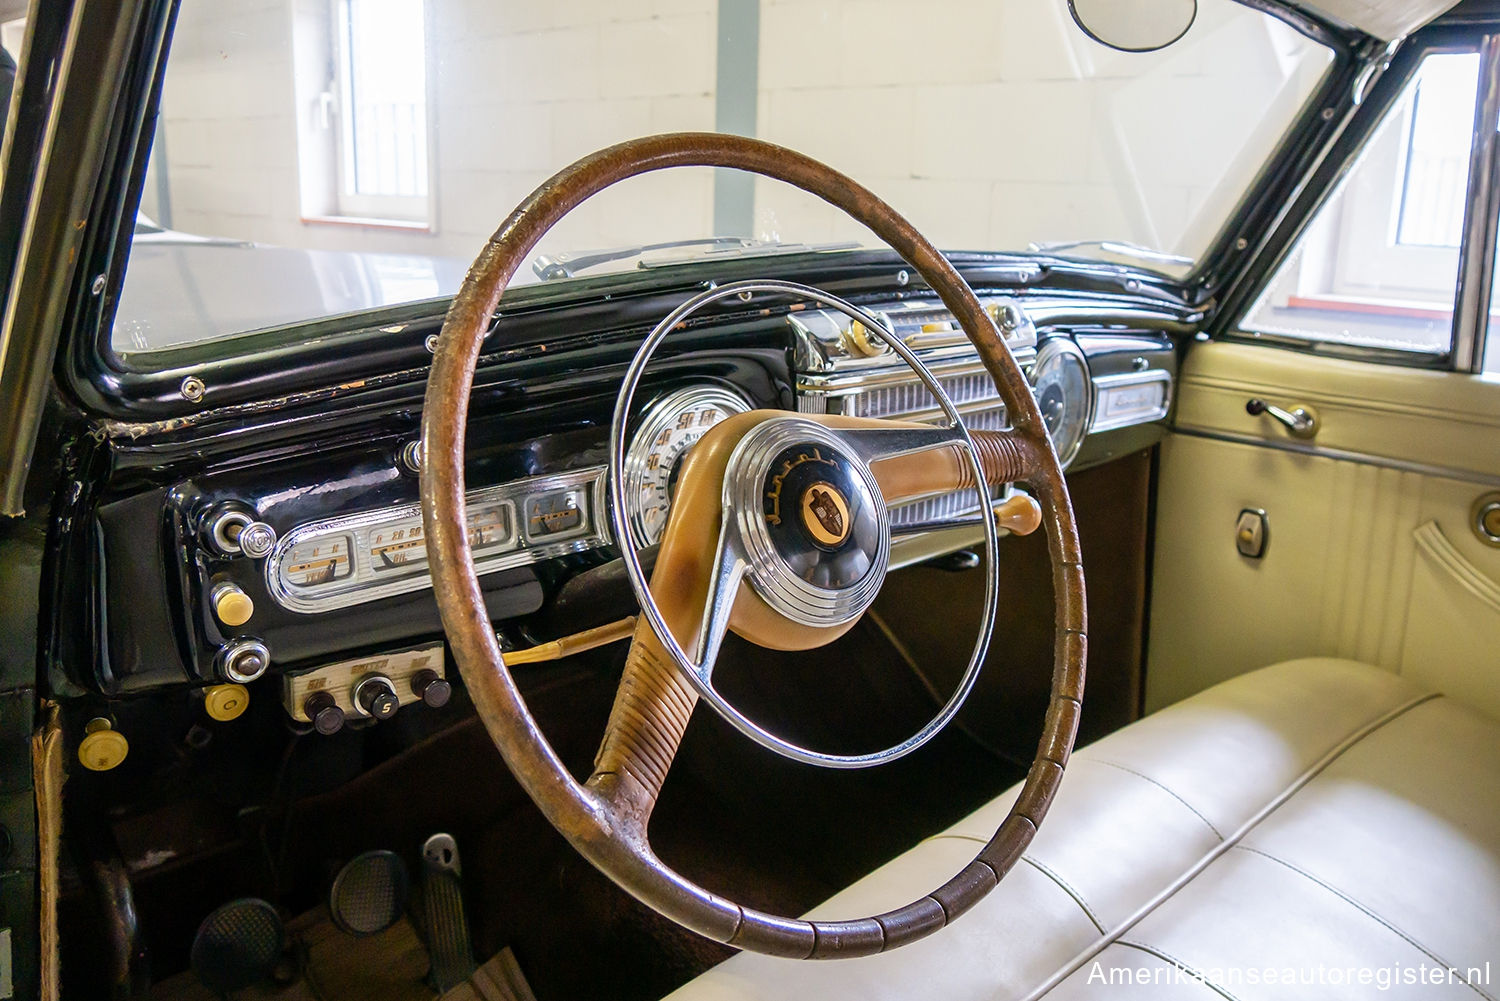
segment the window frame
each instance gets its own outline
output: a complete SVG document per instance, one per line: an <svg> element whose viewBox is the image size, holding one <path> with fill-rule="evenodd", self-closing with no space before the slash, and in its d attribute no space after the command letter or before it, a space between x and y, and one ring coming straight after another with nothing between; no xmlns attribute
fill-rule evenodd
<svg viewBox="0 0 1500 1001"><path fill-rule="evenodd" d="M1500 23L1488 22L1481 26L1440 26L1424 29L1396 50L1386 71L1370 84L1345 131L1304 186L1298 203L1287 212L1270 243L1276 248L1229 298L1213 325L1210 336L1230 341L1260 343L1290 350L1414 368L1434 368L1470 374L1483 373L1496 255L1497 212L1500 208ZM1480 57L1465 211L1460 245L1448 350L1434 353L1300 338L1254 331L1244 325L1261 296L1299 247L1309 228L1340 190L1342 177L1351 171L1405 93L1428 55L1476 51Z"/></svg>

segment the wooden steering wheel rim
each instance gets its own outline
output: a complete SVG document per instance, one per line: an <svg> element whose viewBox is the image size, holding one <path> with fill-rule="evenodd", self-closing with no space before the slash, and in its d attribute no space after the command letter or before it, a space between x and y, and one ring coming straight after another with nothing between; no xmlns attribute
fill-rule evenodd
<svg viewBox="0 0 1500 1001"><path fill-rule="evenodd" d="M802 154L762 141L714 132L651 136L609 147L573 163L542 184L503 222L471 266L447 313L432 364L421 422L425 451L420 492L435 597L456 663L490 736L515 777L556 829L583 855L626 891L668 918L705 936L739 948L797 958L853 957L881 952L932 933L976 904L1015 865L1034 836L1059 786L1080 718L1086 648L1084 577L1076 529L1064 477L1028 383L983 306L963 278L934 246L893 209L852 179ZM879 235L919 273L961 324L997 386L1028 456L1026 478L1042 508L1052 570L1056 615L1052 692L1036 756L1017 800L992 838L966 867L934 892L888 913L847 921L811 921L759 912L712 893L680 875L658 859L645 839L644 825L575 780L540 732L507 668L481 594L465 527L464 453L468 406L476 364L502 292L547 230L585 199L625 178L681 165L740 169L792 184L841 209Z"/></svg>

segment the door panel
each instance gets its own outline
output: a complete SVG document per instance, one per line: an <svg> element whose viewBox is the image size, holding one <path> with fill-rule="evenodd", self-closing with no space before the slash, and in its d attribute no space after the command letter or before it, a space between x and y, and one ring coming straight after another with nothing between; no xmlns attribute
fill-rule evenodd
<svg viewBox="0 0 1500 1001"><path fill-rule="evenodd" d="M1159 484L1147 681L1147 710L1169 704L1223 679L1290 657L1324 655L1360 659L1435 685L1500 717L1500 550L1486 545L1471 528L1473 505L1481 495L1500 489L1500 384L1482 378L1336 360L1252 345L1195 344L1183 369L1175 431L1163 447ZM1244 403L1253 396L1281 406L1312 406L1319 415L1321 427L1312 441L1296 440L1268 417L1250 417ZM1235 546L1235 521L1243 508L1266 511L1269 541L1262 559L1241 557Z"/></svg>

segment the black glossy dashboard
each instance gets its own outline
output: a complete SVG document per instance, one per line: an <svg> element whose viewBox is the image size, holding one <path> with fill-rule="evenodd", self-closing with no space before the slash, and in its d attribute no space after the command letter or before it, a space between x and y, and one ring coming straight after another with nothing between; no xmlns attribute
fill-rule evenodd
<svg viewBox="0 0 1500 1001"><path fill-rule="evenodd" d="M296 675L344 659L442 642L442 631L414 535L418 481L413 459L424 386L420 371L387 380L362 380L330 391L207 412L201 418L118 425L75 451L79 482L105 484L80 496L60 524L59 596L84 615L54 639L55 682L108 697L223 681L225 648L249 637L265 645L273 674ZM560 630L548 607L566 582L615 558L599 480L616 387L643 329L588 330L582 321L605 313L594 300L587 309L562 307L527 317L541 343L483 358L471 407L467 479L471 494L471 531L488 531L495 553L480 579L486 603L505 641L523 645ZM1178 357L1172 338L1192 328L1186 309L1120 295L1028 293L996 286L982 291L987 302L1016 304L1036 324L1029 338L1012 342L1023 365L1034 366L1038 348L1064 338L1082 349L1091 386L1087 433L1072 463L1077 469L1147 447L1162 436ZM792 303L756 302L709 317L670 338L639 394L643 409L670 391L697 384L727 388L753 407L814 410L801 330L808 316ZM268 559L223 552L212 534L214 515L235 509L274 531L278 547ZM934 309L921 290L892 287L862 292L867 308ZM214 601L230 585L254 606L243 622L229 626ZM962 365L949 338L941 364ZM941 323L921 325L930 342ZM666 294L659 316L676 303ZM650 314L638 300L630 311Z"/></svg>

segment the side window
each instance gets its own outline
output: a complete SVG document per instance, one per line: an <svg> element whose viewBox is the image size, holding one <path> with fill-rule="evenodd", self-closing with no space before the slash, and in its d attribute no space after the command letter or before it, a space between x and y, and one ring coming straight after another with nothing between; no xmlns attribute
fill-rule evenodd
<svg viewBox="0 0 1500 1001"><path fill-rule="evenodd" d="M1322 209L1241 325L1247 331L1307 341L1408 351L1418 355L1441 356L1450 352L1478 81L1478 52L1429 54L1373 136L1335 196Z"/></svg>

